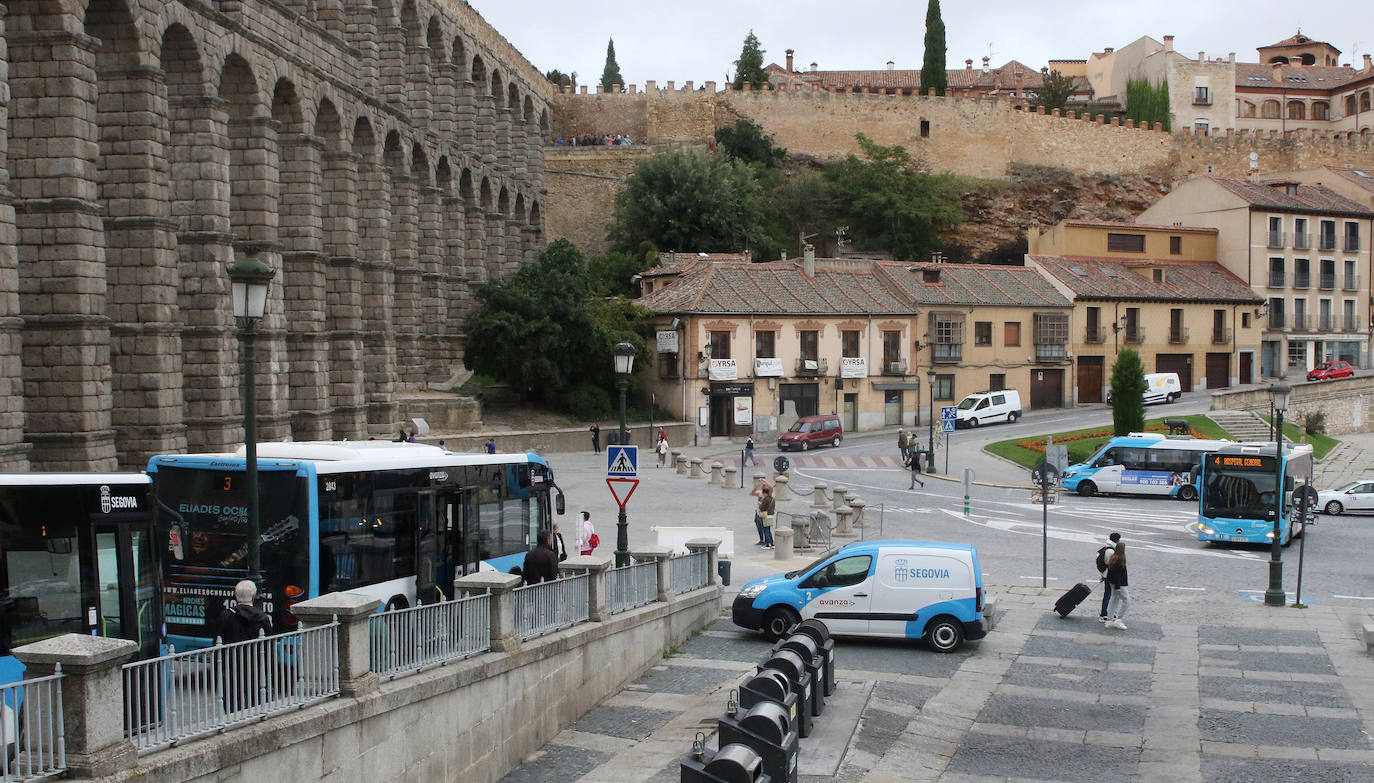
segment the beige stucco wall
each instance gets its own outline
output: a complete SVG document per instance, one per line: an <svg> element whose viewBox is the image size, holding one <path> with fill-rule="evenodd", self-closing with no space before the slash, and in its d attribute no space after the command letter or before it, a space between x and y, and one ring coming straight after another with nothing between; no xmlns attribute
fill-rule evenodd
<svg viewBox="0 0 1374 783"><path fill-rule="evenodd" d="M1205 120L1211 133L1236 127L1235 64L1233 60L1214 61L1178 59L1170 64L1169 93L1173 129L1179 129L1195 126L1199 120ZM1203 105L1194 103L1196 86L1207 86L1211 103Z"/></svg>
<svg viewBox="0 0 1374 783"><path fill-rule="evenodd" d="M1083 226L1064 221L1041 231L1032 228L1028 236L1029 254L1051 256L1086 255L1127 259L1141 259L1150 258L1180 260L1216 261L1217 237L1213 232L1176 229L1149 228L1143 225L1101 226ZM1107 237L1109 233L1145 234L1145 250L1139 253L1112 252L1107 249ZM1182 253L1170 254L1170 238L1181 237Z"/></svg>

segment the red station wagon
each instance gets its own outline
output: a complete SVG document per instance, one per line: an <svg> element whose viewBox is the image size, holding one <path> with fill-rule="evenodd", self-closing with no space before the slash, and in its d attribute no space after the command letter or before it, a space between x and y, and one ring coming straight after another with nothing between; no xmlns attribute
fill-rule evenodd
<svg viewBox="0 0 1374 783"><path fill-rule="evenodd" d="M1307 380L1311 381L1335 379L1355 376L1355 370L1348 361L1328 361L1310 371L1307 375Z"/></svg>
<svg viewBox="0 0 1374 783"><path fill-rule="evenodd" d="M808 416L800 418L785 432L780 435L777 444L780 451L795 449L805 451L811 448L826 445L838 447L842 439L843 431L840 419L836 414Z"/></svg>

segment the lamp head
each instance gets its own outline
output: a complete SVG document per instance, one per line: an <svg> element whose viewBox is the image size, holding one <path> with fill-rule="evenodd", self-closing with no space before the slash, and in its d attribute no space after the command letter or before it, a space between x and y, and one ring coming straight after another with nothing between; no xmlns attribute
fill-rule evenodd
<svg viewBox="0 0 1374 783"><path fill-rule="evenodd" d="M937 374L935 368L929 368L927 374L928 382L933 385L935 381Z"/></svg>
<svg viewBox="0 0 1374 783"><path fill-rule="evenodd" d="M616 344L613 349L615 374L623 376L627 376L631 374L635 357L637 352L634 346L630 342L623 341Z"/></svg>
<svg viewBox="0 0 1374 783"><path fill-rule="evenodd" d="M275 275L275 269L260 259L253 249L240 254L236 253L236 262L227 269L231 284L234 316L239 318L256 319L263 317L270 284Z"/></svg>
<svg viewBox="0 0 1374 783"><path fill-rule="evenodd" d="M1270 386L1269 390L1274 409L1277 414L1281 414L1285 412L1288 405L1291 392L1291 387L1287 384L1283 382L1279 382Z"/></svg>

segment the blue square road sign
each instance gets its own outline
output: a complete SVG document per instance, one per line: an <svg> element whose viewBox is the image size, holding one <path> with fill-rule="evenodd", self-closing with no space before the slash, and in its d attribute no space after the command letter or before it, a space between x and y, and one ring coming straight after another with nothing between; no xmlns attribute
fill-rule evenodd
<svg viewBox="0 0 1374 783"><path fill-rule="evenodd" d="M637 477L637 446L631 445L612 445L607 447L606 453L607 457L607 477Z"/></svg>

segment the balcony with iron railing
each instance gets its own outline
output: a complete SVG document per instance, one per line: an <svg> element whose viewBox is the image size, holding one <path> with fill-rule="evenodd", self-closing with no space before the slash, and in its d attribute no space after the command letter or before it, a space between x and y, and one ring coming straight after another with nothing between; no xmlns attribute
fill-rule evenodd
<svg viewBox="0 0 1374 783"><path fill-rule="evenodd" d="M1105 342L1105 328L1101 326L1090 326L1085 329L1084 343L1099 344Z"/></svg>
<svg viewBox="0 0 1374 783"><path fill-rule="evenodd" d="M1170 326L1168 334L1168 342L1172 344L1180 344L1187 343L1189 339L1189 331L1186 327L1178 326Z"/></svg>
<svg viewBox="0 0 1374 783"><path fill-rule="evenodd" d="M1343 316L1341 323L1341 331L1348 332L1359 332L1364 330L1364 326L1361 320L1357 315L1348 314Z"/></svg>
<svg viewBox="0 0 1374 783"><path fill-rule="evenodd" d="M1068 352L1066 344L1059 342L1046 342L1035 344L1036 360L1039 363L1062 363L1068 361Z"/></svg>
<svg viewBox="0 0 1374 783"><path fill-rule="evenodd" d="M907 374L907 365L905 361L888 357L884 357L881 368L881 374L888 376L903 376Z"/></svg>
<svg viewBox="0 0 1374 783"><path fill-rule="evenodd" d="M1336 277L1334 273L1328 273L1324 272L1320 274L1319 281L1319 288L1323 290L1333 290L1336 286Z"/></svg>
<svg viewBox="0 0 1374 783"><path fill-rule="evenodd" d="M1286 236L1285 232L1279 231L1269 231L1267 234L1267 247L1273 249L1284 248Z"/></svg>
<svg viewBox="0 0 1374 783"><path fill-rule="evenodd" d="M1342 286L1343 290L1352 291L1360 290L1360 276L1356 274L1347 274L1343 276L1343 282Z"/></svg>
<svg viewBox="0 0 1374 783"><path fill-rule="evenodd" d="M1316 319L1316 330L1322 332L1329 332L1333 331L1337 328L1338 318L1330 314L1325 315L1318 315Z"/></svg>
<svg viewBox="0 0 1374 783"><path fill-rule="evenodd" d="M1306 232L1292 234L1293 242L1293 249L1298 250L1305 250L1310 249L1311 243L1311 234Z"/></svg>
<svg viewBox="0 0 1374 783"><path fill-rule="evenodd" d="M1304 332L1311 331L1313 324L1313 317L1309 314L1295 314L1290 318L1289 330L1295 332Z"/></svg>
<svg viewBox="0 0 1374 783"><path fill-rule="evenodd" d="M1130 344L1143 344L1145 340L1145 332L1142 326L1137 325L1133 326L1129 325L1123 330L1124 338L1124 342Z"/></svg>
<svg viewBox="0 0 1374 783"><path fill-rule="evenodd" d="M1311 276L1309 271L1294 271L1293 276L1293 288L1309 288L1311 283Z"/></svg>
<svg viewBox="0 0 1374 783"><path fill-rule="evenodd" d="M962 343L934 343L932 346L932 360L936 363L956 363L962 361Z"/></svg>
<svg viewBox="0 0 1374 783"><path fill-rule="evenodd" d="M797 360L795 372L795 376L815 377L820 376L824 376L828 374L828 363L826 359L822 358L812 358L802 357Z"/></svg>
<svg viewBox="0 0 1374 783"><path fill-rule="evenodd" d="M1343 244L1343 248L1345 252L1356 252L1360 250L1360 240L1358 236L1347 236Z"/></svg>
<svg viewBox="0 0 1374 783"><path fill-rule="evenodd" d="M1323 251L1335 251L1337 243L1335 236L1323 234L1319 238L1319 249Z"/></svg>
<svg viewBox="0 0 1374 783"><path fill-rule="evenodd" d="M1268 277L1268 287L1280 289L1285 287L1286 283L1286 275L1282 272L1270 271Z"/></svg>
<svg viewBox="0 0 1374 783"><path fill-rule="evenodd" d="M1266 330L1283 330L1287 328L1287 323L1286 314L1282 312L1274 312L1272 311L1268 313L1267 320L1265 327Z"/></svg>
<svg viewBox="0 0 1374 783"><path fill-rule="evenodd" d="M1232 330L1229 328L1214 328L1211 333L1211 342L1218 345L1230 343L1232 338Z"/></svg>

